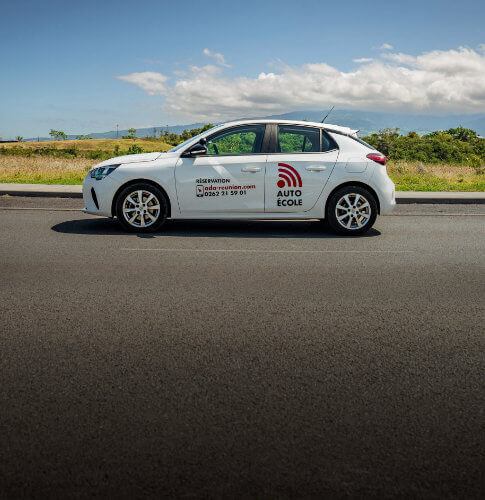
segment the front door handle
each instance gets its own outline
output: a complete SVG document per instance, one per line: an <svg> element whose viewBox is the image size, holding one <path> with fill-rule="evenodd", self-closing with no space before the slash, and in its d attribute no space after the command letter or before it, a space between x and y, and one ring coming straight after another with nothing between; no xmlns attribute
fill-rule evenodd
<svg viewBox="0 0 485 500"><path fill-rule="evenodd" d="M325 166L307 166L306 169L308 171L313 171L317 172L326 170L327 167Z"/></svg>
<svg viewBox="0 0 485 500"><path fill-rule="evenodd" d="M247 166L249 167L242 167L241 170L243 172L249 172L254 173L262 171L260 167L253 167Z"/></svg>

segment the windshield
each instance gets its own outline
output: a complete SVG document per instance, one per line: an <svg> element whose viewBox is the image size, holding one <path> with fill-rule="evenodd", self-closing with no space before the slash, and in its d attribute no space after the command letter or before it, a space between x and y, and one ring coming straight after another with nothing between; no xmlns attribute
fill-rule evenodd
<svg viewBox="0 0 485 500"><path fill-rule="evenodd" d="M190 138L170 149L169 152L176 152L183 148L188 144L194 141L195 142L202 137L221 127L223 125L218 125L197 135Z"/></svg>

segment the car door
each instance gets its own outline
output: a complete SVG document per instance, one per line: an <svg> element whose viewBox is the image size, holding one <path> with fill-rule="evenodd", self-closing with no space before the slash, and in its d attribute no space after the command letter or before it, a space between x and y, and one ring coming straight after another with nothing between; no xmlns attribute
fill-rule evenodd
<svg viewBox="0 0 485 500"><path fill-rule="evenodd" d="M310 126L280 124L273 127L273 132L266 170L265 195L265 212L300 212L312 209L330 176L338 157L338 147L331 137L319 128Z"/></svg>
<svg viewBox="0 0 485 500"><path fill-rule="evenodd" d="M263 141L269 140L265 136L266 125L262 124L234 126L217 132L207 138L207 154L194 157L180 157L175 170L176 186L180 213L187 215L241 212L264 212L264 192L265 172L267 155L263 151Z"/></svg>

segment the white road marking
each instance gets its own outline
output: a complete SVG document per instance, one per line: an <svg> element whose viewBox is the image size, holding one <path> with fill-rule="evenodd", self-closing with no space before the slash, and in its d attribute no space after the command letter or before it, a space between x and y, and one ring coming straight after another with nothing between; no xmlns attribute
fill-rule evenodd
<svg viewBox="0 0 485 500"><path fill-rule="evenodd" d="M82 210L80 209L66 208L48 208L28 207L0 207L0 210L10 211L16 211L21 210L26 211L30 210L39 211L69 211L82 212Z"/></svg>
<svg viewBox="0 0 485 500"><path fill-rule="evenodd" d="M445 216L461 217L476 216L485 216L485 213L416 213L414 214L391 214L380 216L381 217L421 217L425 216L427 217L431 217L438 216L436 217Z"/></svg>

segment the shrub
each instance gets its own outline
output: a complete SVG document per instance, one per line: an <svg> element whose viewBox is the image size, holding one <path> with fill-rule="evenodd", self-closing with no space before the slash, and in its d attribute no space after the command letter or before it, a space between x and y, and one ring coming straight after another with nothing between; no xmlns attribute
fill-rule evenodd
<svg viewBox="0 0 485 500"><path fill-rule="evenodd" d="M142 148L136 144L134 144L128 148L127 154L136 154L143 153L143 148Z"/></svg>
<svg viewBox="0 0 485 500"><path fill-rule="evenodd" d="M450 163L474 166L485 163L485 139L481 138L472 130L460 127L443 131L438 131L423 135L411 132L406 135L400 135L398 129L385 129L362 138L367 142L393 160L419 161L426 163Z"/></svg>
<svg viewBox="0 0 485 500"><path fill-rule="evenodd" d="M96 150L92 151L88 151L85 153L85 157L91 159L99 159L104 160L102 159L107 159L111 156L110 155L109 153L101 150Z"/></svg>

